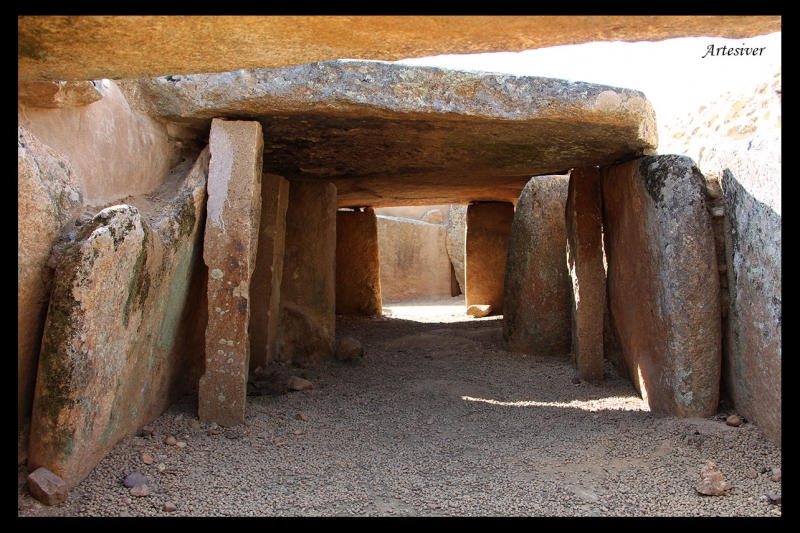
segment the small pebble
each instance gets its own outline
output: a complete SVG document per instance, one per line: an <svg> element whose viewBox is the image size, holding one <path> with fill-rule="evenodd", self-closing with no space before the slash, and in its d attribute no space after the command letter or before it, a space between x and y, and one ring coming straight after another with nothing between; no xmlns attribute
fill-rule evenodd
<svg viewBox="0 0 800 533"><path fill-rule="evenodd" d="M164 444L173 446L177 443L177 439L173 436L172 435L168 435L164 440L163 442Z"/></svg>
<svg viewBox="0 0 800 533"><path fill-rule="evenodd" d="M142 429L142 434L145 436L153 435L154 433L154 428L150 426L143 426Z"/></svg>
<svg viewBox="0 0 800 533"><path fill-rule="evenodd" d="M130 492L131 496L140 497L144 497L149 496L150 492L149 487L145 484L138 484L132 488L131 488Z"/></svg>
<svg viewBox="0 0 800 533"><path fill-rule="evenodd" d="M740 426L741 422L741 421L738 416L734 415L730 415L726 420L726 425L736 427Z"/></svg>
<svg viewBox="0 0 800 533"><path fill-rule="evenodd" d="M142 462L148 465L153 464L154 460L150 455L146 453L141 453L141 458Z"/></svg>
<svg viewBox="0 0 800 533"><path fill-rule="evenodd" d="M295 420L306 421L309 419L302 413L298 413L295 418L297 419Z"/></svg>
<svg viewBox="0 0 800 533"><path fill-rule="evenodd" d="M175 445L177 449L178 448L185 448L187 445L187 443L183 441L177 441Z"/></svg>
<svg viewBox="0 0 800 533"><path fill-rule="evenodd" d="M168 512L175 512L177 509L176 505L172 502L167 501L163 505L163 511Z"/></svg>

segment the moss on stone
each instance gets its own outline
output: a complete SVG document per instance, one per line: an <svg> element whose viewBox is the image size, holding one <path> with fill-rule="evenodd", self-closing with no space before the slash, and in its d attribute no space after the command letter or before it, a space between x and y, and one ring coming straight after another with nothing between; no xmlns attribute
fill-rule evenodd
<svg viewBox="0 0 800 533"><path fill-rule="evenodd" d="M127 288L128 296L123 308L123 326L128 327L130 313L138 309L143 308L144 303L148 295L151 281L149 272L147 270L147 250L150 232L146 225L142 224L143 237L139 254L133 268L133 271Z"/></svg>

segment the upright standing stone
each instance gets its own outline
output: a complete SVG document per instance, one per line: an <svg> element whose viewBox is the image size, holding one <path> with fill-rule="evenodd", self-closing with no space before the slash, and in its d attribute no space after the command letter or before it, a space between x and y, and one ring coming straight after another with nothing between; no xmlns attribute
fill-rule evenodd
<svg viewBox="0 0 800 533"><path fill-rule="evenodd" d="M571 284L566 258L567 235L564 215L568 191L569 177L560 175L534 177L526 185L517 204L510 240L506 276L503 328L504 343L508 350L522 353L548 355L566 355L570 350Z"/></svg>
<svg viewBox="0 0 800 533"><path fill-rule="evenodd" d="M466 288L465 273L465 251L466 219L467 205L451 205L447 224L446 245L447 250L459 287L460 292L464 293Z"/></svg>
<svg viewBox="0 0 800 533"><path fill-rule="evenodd" d="M335 330L336 211L337 207L336 188L332 183L313 181L291 183L286 219L286 240L279 320L279 330L276 351L278 359L285 361L306 360L318 360L332 356L334 352Z"/></svg>
<svg viewBox="0 0 800 533"><path fill-rule="evenodd" d="M47 265L53 247L59 239L61 232L76 215L83 200L78 178L68 160L62 155L43 144L33 134L18 126L18 350L18 429L22 428L24 420L31 412L40 349L48 302L53 280L53 269Z"/></svg>
<svg viewBox="0 0 800 533"><path fill-rule="evenodd" d="M508 202L482 202L469 205L467 210L465 256L466 306L475 305L492 305L492 314L503 313L504 286L509 240L514 217L514 205Z"/></svg>
<svg viewBox="0 0 800 533"><path fill-rule="evenodd" d="M205 231L204 260L209 270L208 289L208 323L206 331L206 371L200 379L198 413L201 421L232 425L244 422L249 355L250 283L255 264L260 219L263 140L260 122L228 121L213 119L210 136L211 158L209 165L207 218Z"/></svg>
<svg viewBox="0 0 800 533"><path fill-rule="evenodd" d="M419 220L390 216L378 215L378 235L381 265L380 269L382 298L386 301L400 301L424 297L450 295L450 262L446 249L446 229L444 225L433 224Z"/></svg>
<svg viewBox="0 0 800 533"><path fill-rule="evenodd" d="M280 299L280 288L283 271L286 211L288 206L289 182L282 177L272 174L263 174L261 188L262 203L256 263L251 280L252 307L250 325L250 369L253 370L259 366L266 367L275 357Z"/></svg>
<svg viewBox="0 0 800 533"><path fill-rule="evenodd" d="M382 316L380 272L380 259L378 243L377 217L373 209L367 208L366 212L356 211L338 211L336 217L336 294L335 298L336 314L349 315Z"/></svg>
<svg viewBox="0 0 800 533"><path fill-rule="evenodd" d="M721 365L721 322L719 300L719 286L711 219L706 202L704 177L688 157L671 155L646 157L601 169L604 204L603 224L608 270L607 286L611 321L617 333L629 375L652 411L679 416L703 417L715 414L718 406Z"/></svg>
<svg viewBox="0 0 800 533"><path fill-rule="evenodd" d="M571 173L566 207L567 259L572 285L572 361L580 378L590 380L603 380L603 339L605 292L605 271L603 261L602 222L600 172L597 167L575 169Z"/></svg>

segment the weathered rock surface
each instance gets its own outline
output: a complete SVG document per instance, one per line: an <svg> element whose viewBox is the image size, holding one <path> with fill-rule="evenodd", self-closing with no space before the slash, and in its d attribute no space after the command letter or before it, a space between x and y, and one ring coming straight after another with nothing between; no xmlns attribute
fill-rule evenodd
<svg viewBox="0 0 800 533"><path fill-rule="evenodd" d="M171 146L170 137L165 126L144 113L133 109L115 82L105 79L100 84L104 95L102 99L90 105L52 109L21 106L18 113L18 124L34 134L42 142L60 153L70 161L79 181L85 204L104 206L126 196L152 193L179 161Z"/></svg>
<svg viewBox="0 0 800 533"><path fill-rule="evenodd" d="M256 261L251 280L250 353L250 371L260 366L265 367L274 360L280 304L280 288L282 279L285 242L286 210L288 205L289 182L280 176L263 173L261 187L261 213Z"/></svg>
<svg viewBox="0 0 800 533"><path fill-rule="evenodd" d="M336 215L336 293L335 302L336 314L368 316L382 316L382 308L380 273L380 258L378 240L377 218L374 210L368 208L364 211L338 211Z"/></svg>
<svg viewBox="0 0 800 533"><path fill-rule="evenodd" d="M512 351L531 354L563 355L570 352L571 340L571 285L566 256L567 235L564 215L568 192L569 176L539 176L530 179L518 201L510 237L506 274L503 320L503 337L506 348Z"/></svg>
<svg viewBox="0 0 800 533"><path fill-rule="evenodd" d="M18 16L18 77L23 80L38 81L113 78L135 78L199 72L219 72L245 68L290 65L343 57L365 59L390 60L437 55L513 51L597 41L654 41L679 37L706 36L742 38L781 31L781 16L510 16L494 17L472 16L185 16Z"/></svg>
<svg viewBox="0 0 800 533"><path fill-rule="evenodd" d="M450 284L450 263L446 250L446 226L415 220L386 216L377 216L378 232L381 265L380 270L382 298L386 301L401 301L426 296L449 296L451 291Z"/></svg>
<svg viewBox="0 0 800 533"><path fill-rule="evenodd" d="M117 205L103 210L81 228L73 243L66 248L57 269L43 337L33 409L28 464L32 470L44 465L73 488L123 436L129 435L154 418L196 384L198 376L201 328L206 316L196 310L202 300L198 286L199 224L204 207L208 160L208 151L202 154L187 175L176 176L178 190L171 202L144 220L138 209L130 205Z"/></svg>
<svg viewBox="0 0 800 533"><path fill-rule="evenodd" d="M32 107L53 108L88 105L103 98L103 87L102 80L96 81L83 81L29 82L19 81L18 86L18 102L23 105Z"/></svg>
<svg viewBox="0 0 800 533"><path fill-rule="evenodd" d="M721 323L719 301L719 286L713 233L705 196L705 180L691 159L681 156L652 156L601 169L604 204L603 226L608 269L608 295L610 318L620 342L627 370L640 394L647 400L652 411L681 416L705 417L715 414L718 406L721 356Z"/></svg>
<svg viewBox="0 0 800 533"><path fill-rule="evenodd" d="M376 215L388 216L418 220L431 223L441 223L448 224L450 205L443 204L441 205L398 206L379 208L375 209ZM442 220L439 222L424 219L426 215L431 212L434 213L439 210L442 214Z"/></svg>
<svg viewBox="0 0 800 533"><path fill-rule="evenodd" d="M454 269L461 293L465 292L466 285L465 278L465 251L466 229L466 219L467 205L453 205L450 207L449 218L447 225L446 246L449 257Z"/></svg>
<svg viewBox="0 0 800 533"><path fill-rule="evenodd" d="M440 209L431 209L425 213L421 219L422 221L434 224L442 224L444 220L444 215Z"/></svg>
<svg viewBox="0 0 800 533"><path fill-rule="evenodd" d="M30 132L19 126L18 131L18 384L18 430L22 429L24 420L30 413L35 385L39 353L55 265L51 269L47 264L54 246L62 238L68 241L68 237L62 233L70 231L67 227L78 214L82 198L81 191L75 172L67 159L42 143Z"/></svg>
<svg viewBox="0 0 800 533"><path fill-rule="evenodd" d="M725 486L724 478L718 466L712 462L707 462L702 469L700 475L700 479L695 488L698 492L705 495L719 496L724 494Z"/></svg>
<svg viewBox="0 0 800 533"><path fill-rule="evenodd" d="M209 164L207 213L204 242L203 257L209 272L208 287L208 323L206 329L205 372L200 379L198 415L202 422L215 422L228 426L243 423L246 403L246 385L249 368L249 333L251 310L250 284L255 264L259 235L261 211L261 163L263 140L260 123L250 121L226 121L217 119L213 122L209 143L211 158Z"/></svg>
<svg viewBox="0 0 800 533"><path fill-rule="evenodd" d="M290 376L287 381L286 385L288 389L296 391L311 390L314 388L312 382L296 376Z"/></svg>
<svg viewBox="0 0 800 533"><path fill-rule="evenodd" d="M572 287L572 361L580 379L601 380L604 374L603 363L604 347L603 336L606 283L602 237L602 200L599 169L595 168L573 169L570 177L566 209L567 259Z"/></svg>
<svg viewBox="0 0 800 533"><path fill-rule="evenodd" d="M493 309L492 305L484 305L472 304L467 307L466 314L474 317L479 318L487 316L492 313Z"/></svg>
<svg viewBox="0 0 800 533"><path fill-rule="evenodd" d="M46 505L52 506L66 501L68 494L68 487L65 481L46 468L40 467L29 474L27 478L27 486L32 495L37 499Z"/></svg>
<svg viewBox="0 0 800 533"><path fill-rule="evenodd" d="M739 411L760 426L772 441L780 445L782 432L781 341L782 288L781 263L782 252L781 121L781 74L779 70L772 78L755 84L750 88L725 94L686 119L664 127L664 151L685 154L693 158L706 178L710 202L724 208L724 218L719 222L717 247L721 278L722 306L728 317L723 322L724 344L722 371L723 386Z"/></svg>
<svg viewBox="0 0 800 533"><path fill-rule="evenodd" d="M359 361L364 354L363 346L359 340L350 336L345 336L337 343L335 356L338 360L345 361Z"/></svg>
<svg viewBox="0 0 800 533"><path fill-rule="evenodd" d="M508 202L471 203L467 208L465 250L465 277L466 285L465 298L467 307L474 305L489 305L493 314L503 313L504 284L506 272L506 261L512 224L514 219L514 205Z"/></svg>
<svg viewBox="0 0 800 533"><path fill-rule="evenodd" d="M335 339L336 189L332 183L310 182L293 182L290 187L289 203L286 216L286 240L282 281L278 339L276 346L276 356L281 361L318 360L333 356Z"/></svg>
<svg viewBox="0 0 800 533"><path fill-rule="evenodd" d="M433 204L450 204L471 201L514 201L530 176L572 168L605 165L639 155L657 146L655 117L652 107L641 92L586 83L542 78L466 72L374 62L331 61L277 69L261 69L138 80L138 91L160 105L154 111L165 118L207 124L211 117L223 115L249 116L262 122L265 136L264 170L290 179L332 181L337 187L339 207L418 204L421 197Z"/></svg>

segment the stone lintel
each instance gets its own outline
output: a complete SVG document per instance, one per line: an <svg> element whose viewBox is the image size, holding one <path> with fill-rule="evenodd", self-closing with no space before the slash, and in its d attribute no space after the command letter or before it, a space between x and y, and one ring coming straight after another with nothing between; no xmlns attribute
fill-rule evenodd
<svg viewBox="0 0 800 533"><path fill-rule="evenodd" d="M382 311L380 275L380 259L378 243L377 217L373 209L367 208L365 212L355 211L338 211L336 217L336 314L370 316L382 316Z"/></svg>
<svg viewBox="0 0 800 533"><path fill-rule="evenodd" d="M209 271L208 288L208 325L206 331L206 371L200 379L198 413L201 421L232 425L244 422L249 357L250 283L255 264L260 222L263 137L260 123L247 121L229 121L213 119L210 136L211 158L209 165L207 214L203 257Z"/></svg>
<svg viewBox="0 0 800 533"><path fill-rule="evenodd" d="M252 305L250 326L250 369L253 370L259 366L265 368L275 358L280 297L280 285L282 280L285 242L286 212L288 204L289 182L281 176L270 174L263 174L261 188L262 205L256 262L251 282Z"/></svg>
<svg viewBox="0 0 800 533"><path fill-rule="evenodd" d="M514 215L514 205L507 202L482 202L469 205L466 218L465 271L466 290L465 295L467 307L474 305L492 305L492 314L501 314L503 310L505 275L509 241Z"/></svg>
<svg viewBox="0 0 800 533"><path fill-rule="evenodd" d="M581 379L603 380L603 337L605 290L605 273L603 261L600 173L597 167L574 169L571 173L566 207L567 259L572 286L572 363Z"/></svg>

